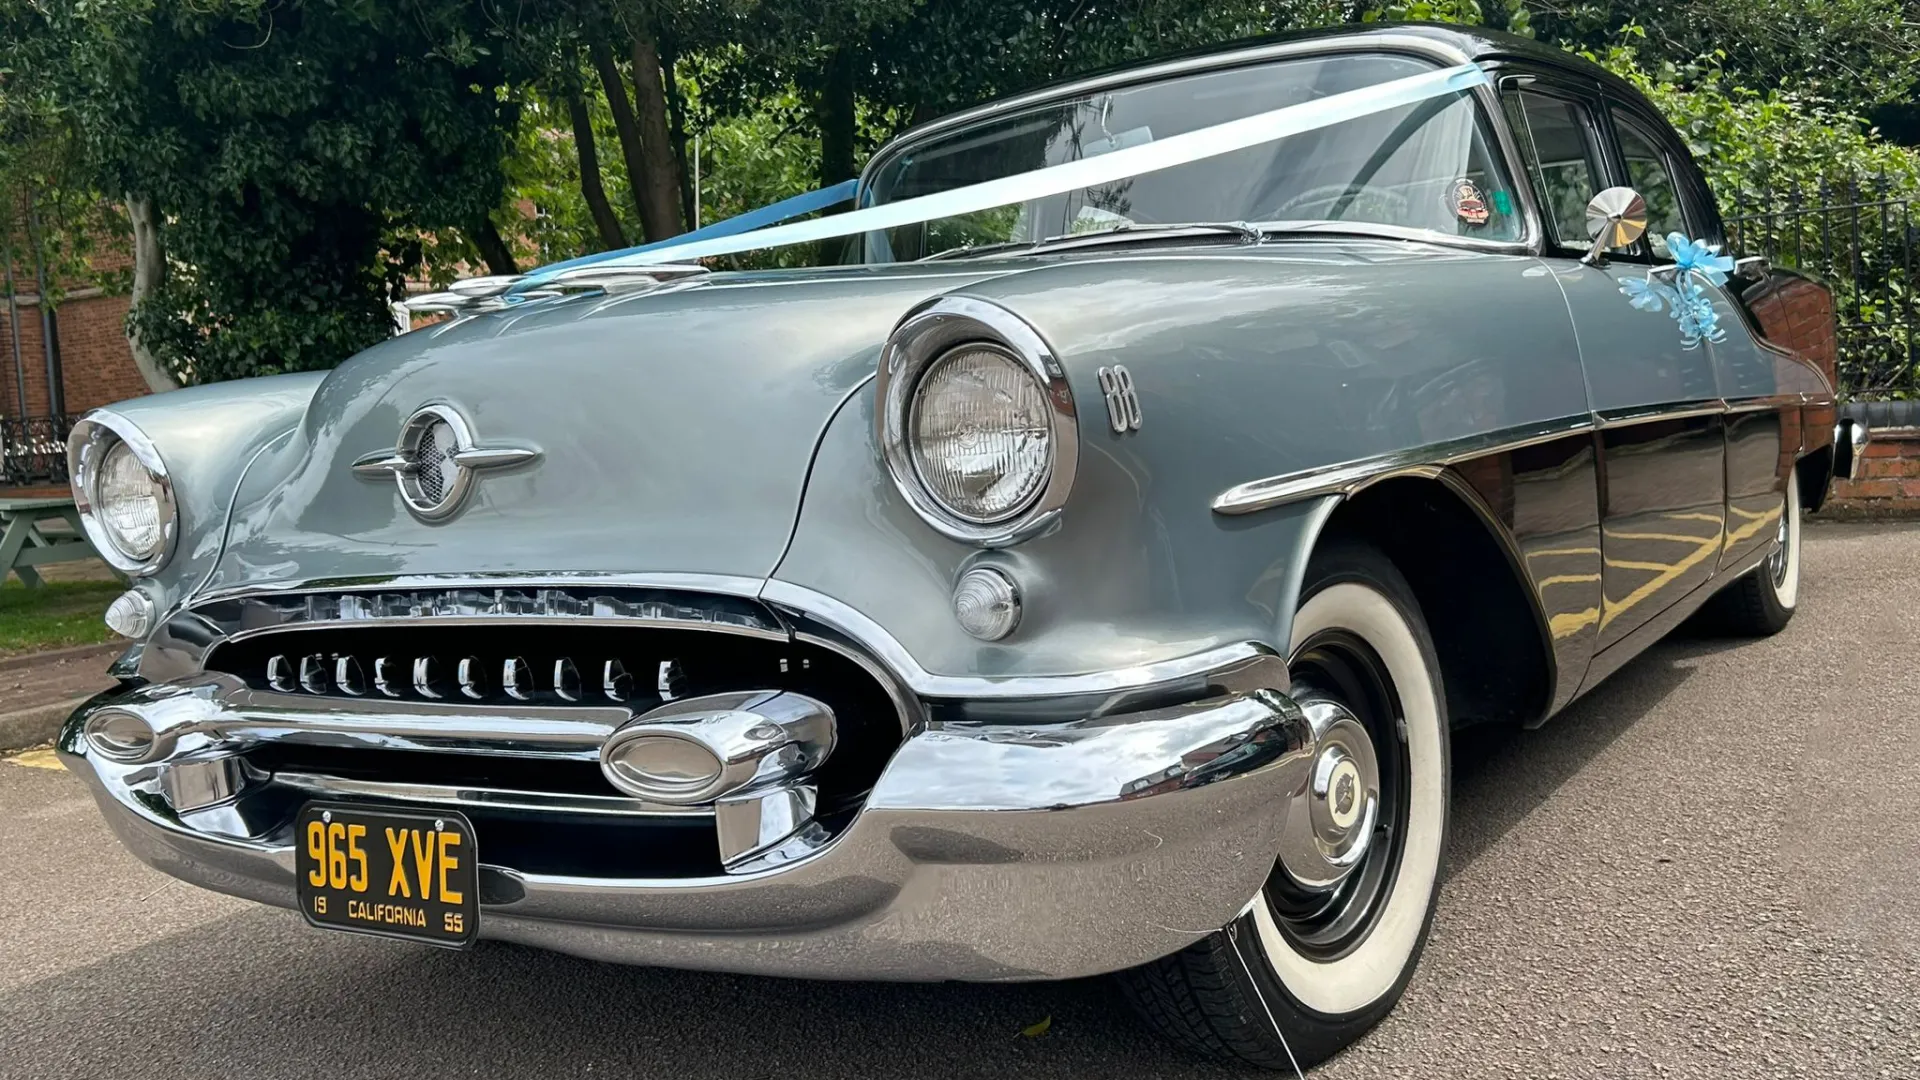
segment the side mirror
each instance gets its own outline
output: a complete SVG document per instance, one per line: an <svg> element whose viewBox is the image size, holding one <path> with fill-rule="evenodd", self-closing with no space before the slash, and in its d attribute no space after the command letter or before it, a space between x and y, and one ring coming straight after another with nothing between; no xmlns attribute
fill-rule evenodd
<svg viewBox="0 0 1920 1080"><path fill-rule="evenodd" d="M1606 251L1627 247L1641 238L1647 230L1647 213L1643 197L1631 188L1622 186L1604 189L1592 199L1586 208L1586 224L1593 244L1581 261L1591 265L1600 264Z"/></svg>

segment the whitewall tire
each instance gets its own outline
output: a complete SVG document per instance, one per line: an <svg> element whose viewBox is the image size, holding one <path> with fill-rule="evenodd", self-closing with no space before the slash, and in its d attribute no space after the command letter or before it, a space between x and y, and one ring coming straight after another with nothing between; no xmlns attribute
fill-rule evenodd
<svg viewBox="0 0 1920 1080"><path fill-rule="evenodd" d="M1448 725L1443 688L1431 639L1409 586L1390 562L1375 549L1347 541L1325 544L1310 563L1290 636L1292 694L1315 720L1316 754L1307 789L1284 808L1288 841L1265 887L1233 924L1179 953L1121 976L1129 997L1164 1034L1215 1057L1280 1069L1305 1068L1330 1056L1372 1026L1394 1006L1414 969L1430 928L1446 835L1449 769Z"/></svg>
<svg viewBox="0 0 1920 1080"><path fill-rule="evenodd" d="M1747 636L1767 636L1778 632L1786 626L1797 606L1801 574L1802 545L1801 540L1802 516L1798 475L1789 473L1778 517L1774 522L1775 549L1763 563L1716 594L1703 612L1708 625L1732 634Z"/></svg>

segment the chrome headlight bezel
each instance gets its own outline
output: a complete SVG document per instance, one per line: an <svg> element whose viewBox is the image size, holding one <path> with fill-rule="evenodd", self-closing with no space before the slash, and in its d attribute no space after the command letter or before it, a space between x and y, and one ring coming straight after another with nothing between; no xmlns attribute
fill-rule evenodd
<svg viewBox="0 0 1920 1080"><path fill-rule="evenodd" d="M68 438L68 464L74 498L85 533L103 560L129 576L147 576L168 564L178 543L180 527L178 507L170 474L151 439L125 416L99 409L87 415L75 424ZM142 557L122 549L99 518L97 511L101 467L110 451L123 444L145 472L153 488L161 530L161 540L152 552Z"/></svg>
<svg viewBox="0 0 1920 1080"><path fill-rule="evenodd" d="M947 538L982 547L1006 547L1041 533L1058 518L1071 492L1079 455L1078 424L1073 396L1064 369L1049 346L1030 325L1002 307L973 297L944 296L926 302L908 314L894 330L881 354L877 380L876 434L885 465L897 490L922 520ZM1049 441L1051 459L1045 479L1021 507L989 522L972 519L941 501L922 480L913 458L911 421L924 375L940 360L964 348L984 348L1013 360L1035 380L1049 404Z"/></svg>

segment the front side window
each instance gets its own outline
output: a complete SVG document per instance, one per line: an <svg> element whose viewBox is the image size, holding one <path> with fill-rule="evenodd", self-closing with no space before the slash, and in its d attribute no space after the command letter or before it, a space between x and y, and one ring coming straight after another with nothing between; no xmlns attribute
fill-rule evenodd
<svg viewBox="0 0 1920 1080"><path fill-rule="evenodd" d="M1585 214L1587 204L1604 186L1597 181L1601 173L1584 106L1564 98L1523 90L1507 98L1513 126L1547 214L1554 239L1563 247L1582 248L1587 246Z"/></svg>
<svg viewBox="0 0 1920 1080"><path fill-rule="evenodd" d="M1677 194L1678 190L1667 155L1660 150L1660 142L1637 121L1617 109L1611 111L1630 185L1640 193L1646 205L1648 217L1647 241L1657 258L1670 258L1665 237L1671 231L1687 232Z"/></svg>
<svg viewBox="0 0 1920 1080"><path fill-rule="evenodd" d="M1496 241L1516 241L1524 236L1524 221L1484 119L1471 94L1458 92L1257 146L1091 188L869 236L869 261L911 260L970 246L1027 242L1129 226L1210 222L1383 224ZM909 145L876 167L864 196L870 206L908 199L1086 158L1267 111L1434 70L1425 59L1385 54L1344 54L1295 59L1169 79L1026 109Z"/></svg>

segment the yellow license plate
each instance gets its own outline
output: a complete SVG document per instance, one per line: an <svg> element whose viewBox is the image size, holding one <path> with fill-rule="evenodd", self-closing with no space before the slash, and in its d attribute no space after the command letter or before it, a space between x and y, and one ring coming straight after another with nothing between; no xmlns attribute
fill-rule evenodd
<svg viewBox="0 0 1920 1080"><path fill-rule="evenodd" d="M296 865L298 902L308 923L324 928L403 938L456 948L469 946L476 936L478 919L477 846L470 821L458 813L391 812L347 804L308 803L297 820Z"/></svg>

